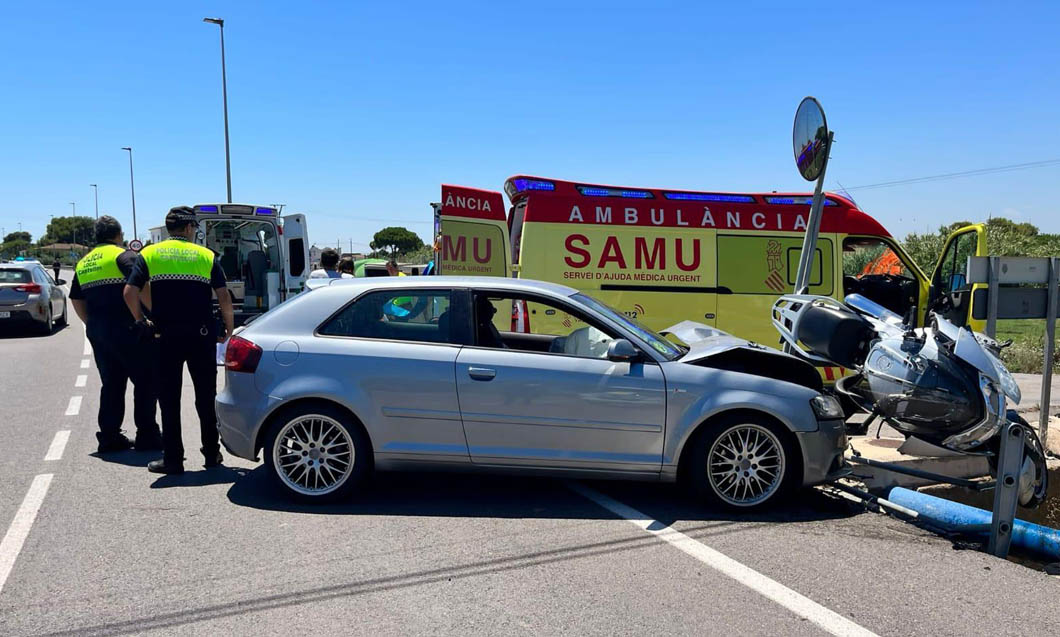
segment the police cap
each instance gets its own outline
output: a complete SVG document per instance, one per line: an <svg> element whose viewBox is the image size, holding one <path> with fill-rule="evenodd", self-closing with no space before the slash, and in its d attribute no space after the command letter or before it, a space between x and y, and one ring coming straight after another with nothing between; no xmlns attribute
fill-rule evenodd
<svg viewBox="0 0 1060 637"><path fill-rule="evenodd" d="M165 226L170 229L182 227L190 223L198 226L198 221L196 213L191 207L185 206L178 206L170 209L165 218Z"/></svg>

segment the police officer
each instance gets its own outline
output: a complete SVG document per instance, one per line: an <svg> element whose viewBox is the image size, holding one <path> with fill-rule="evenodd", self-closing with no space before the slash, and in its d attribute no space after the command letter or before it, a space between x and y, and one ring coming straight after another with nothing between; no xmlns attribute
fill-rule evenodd
<svg viewBox="0 0 1060 637"><path fill-rule="evenodd" d="M193 383L196 409L200 422L202 448L206 468L222 464L214 403L216 392L216 344L219 340L212 307L213 292L218 298L227 338L233 330L233 307L223 271L211 250L192 242L198 229L198 222L194 211L186 206L170 209L166 217L167 240L145 247L134 265L124 290L125 301L141 330L157 329L156 381L162 418L163 458L149 463L148 469L154 473L183 474L184 449L181 434L181 389L185 362ZM145 320L140 310L138 298L145 286L149 291L151 321Z"/></svg>
<svg viewBox="0 0 1060 637"><path fill-rule="evenodd" d="M91 343L101 382L97 437L99 453L124 450L134 446L138 450L155 450L163 448L156 418L156 400L148 358L137 353L137 335L133 330L135 322L122 297L124 285L137 257L135 252L124 249L121 225L112 216L103 215L95 224L96 247L77 263L69 295L76 313L86 325L86 334ZM134 420L136 428L135 444L121 432L125 409L125 391L130 378L134 386Z"/></svg>

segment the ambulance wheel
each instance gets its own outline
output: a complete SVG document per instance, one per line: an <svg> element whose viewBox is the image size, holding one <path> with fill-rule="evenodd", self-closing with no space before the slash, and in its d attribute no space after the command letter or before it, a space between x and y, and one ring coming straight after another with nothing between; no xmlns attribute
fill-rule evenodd
<svg viewBox="0 0 1060 637"><path fill-rule="evenodd" d="M705 503L727 509L747 511L766 508L779 502L795 487L800 465L797 445L788 431L768 417L750 412L740 412L722 416L704 424L689 444L694 445L687 457L687 466L682 468L691 487Z"/></svg>

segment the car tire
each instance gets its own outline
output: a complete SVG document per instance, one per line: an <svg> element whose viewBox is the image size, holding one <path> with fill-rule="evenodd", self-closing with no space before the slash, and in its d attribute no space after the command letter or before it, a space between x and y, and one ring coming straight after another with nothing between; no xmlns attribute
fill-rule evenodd
<svg viewBox="0 0 1060 637"><path fill-rule="evenodd" d="M68 325L68 304L64 300L63 310L62 314L60 318L56 323L58 325L64 327Z"/></svg>
<svg viewBox="0 0 1060 637"><path fill-rule="evenodd" d="M54 327L52 311L50 305L48 306L46 313L46 318L44 323L38 327L42 335L50 335L54 332Z"/></svg>
<svg viewBox="0 0 1060 637"><path fill-rule="evenodd" d="M330 502L349 498L366 480L372 469L373 456L370 442L361 425L346 412L334 405L320 402L302 404L283 410L271 419L263 450L267 472L274 485L287 496L302 502Z"/></svg>
<svg viewBox="0 0 1060 637"><path fill-rule="evenodd" d="M749 511L767 508L780 502L798 486L797 478L800 472L801 460L796 444L789 431L767 416L741 412L722 416L706 424L689 443L693 445L688 456L688 466L683 468L685 477L698 497L708 505L732 510Z"/></svg>

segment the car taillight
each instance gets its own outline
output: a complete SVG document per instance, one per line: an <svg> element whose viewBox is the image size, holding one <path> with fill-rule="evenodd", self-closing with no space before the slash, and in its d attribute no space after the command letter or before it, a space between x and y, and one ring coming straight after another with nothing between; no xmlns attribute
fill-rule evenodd
<svg viewBox="0 0 1060 637"><path fill-rule="evenodd" d="M37 294L41 293L42 289L40 284L34 283L30 283L28 284L19 285L14 288L16 292L24 292L30 294Z"/></svg>
<svg viewBox="0 0 1060 637"><path fill-rule="evenodd" d="M238 372L254 373L262 355L262 349L254 343L238 336L232 336L229 341L225 353L225 366L227 370Z"/></svg>
<svg viewBox="0 0 1060 637"><path fill-rule="evenodd" d="M512 308L511 331L518 333L530 333L530 319L526 300L512 300Z"/></svg>

